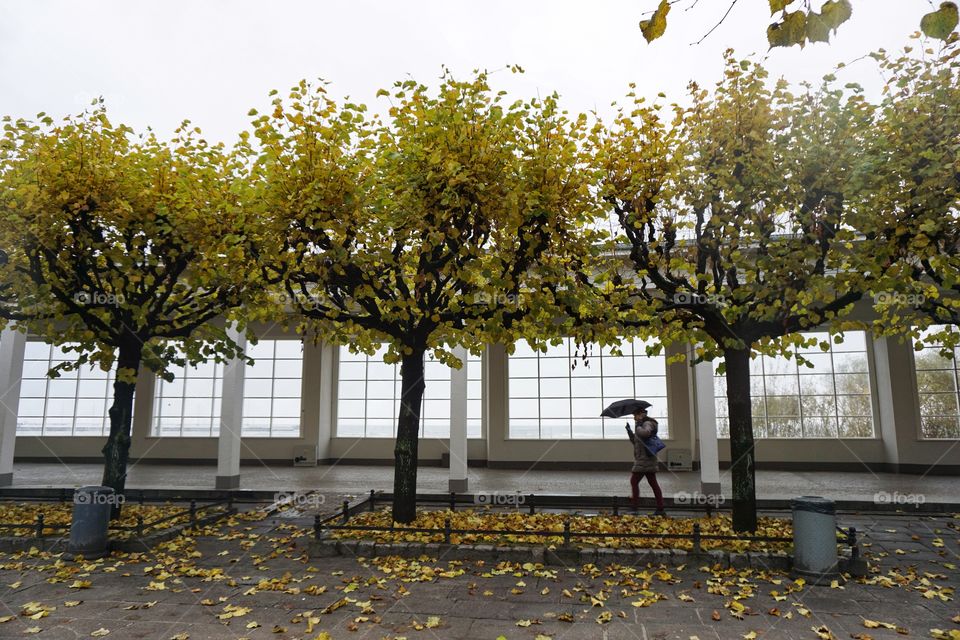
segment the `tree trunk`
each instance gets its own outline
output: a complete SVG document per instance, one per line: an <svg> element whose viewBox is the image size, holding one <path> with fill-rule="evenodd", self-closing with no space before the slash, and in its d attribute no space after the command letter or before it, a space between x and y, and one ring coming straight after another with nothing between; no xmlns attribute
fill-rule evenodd
<svg viewBox="0 0 960 640"><path fill-rule="evenodd" d="M419 432L422 400L425 387L424 376L424 352L415 350L412 354L404 356L401 363L401 399L395 449L395 465L394 494L392 510L393 521L404 524L412 522L416 516L416 499Z"/></svg>
<svg viewBox="0 0 960 640"><path fill-rule="evenodd" d="M106 443L102 450L104 457L104 468L102 484L113 488L117 496L123 495L127 473L127 465L131 440L130 436L135 383L121 381L119 374L114 383L114 393L113 402L109 410L110 424L110 432ZM127 369L139 370L142 346L138 340L130 339L120 346L118 357L118 370ZM120 515L122 500L117 500L113 505L111 511L111 519L117 519Z"/></svg>
<svg viewBox="0 0 960 640"><path fill-rule="evenodd" d="M727 349L724 353L725 358L731 457L731 469L733 493L733 529L738 532L756 531L757 525L755 476L755 457L750 390L750 348L746 349Z"/></svg>

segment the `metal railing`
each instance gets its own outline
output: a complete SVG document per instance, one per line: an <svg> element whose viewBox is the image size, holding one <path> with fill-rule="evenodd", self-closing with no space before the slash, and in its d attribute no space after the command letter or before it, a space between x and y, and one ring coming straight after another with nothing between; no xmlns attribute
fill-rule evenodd
<svg viewBox="0 0 960 640"><path fill-rule="evenodd" d="M434 536L443 535L443 544L452 544L452 535L508 536L542 538L559 538L565 546L569 546L575 538L601 538L680 540L690 540L692 553L703 553L703 541L719 541L793 544L792 537L704 534L700 523L693 523L692 533L607 533L588 531L573 531L569 517L560 530L473 529L454 529L450 518L445 518L443 528L405 527L389 526L349 525L350 517L365 507L370 511L374 511L378 500L382 501L389 497L371 490L367 497L351 505L347 500L339 511L325 517L315 515L313 528L315 539L320 539L325 531L361 531L396 534L418 533ZM576 497L565 497L561 500L541 496L539 500L534 494L526 494L524 506L532 516L536 506L570 506L571 502L576 502ZM839 543L850 547L852 559L859 558L859 550L857 529L853 526L847 528L837 527L843 538ZM451 492L445 502L450 511L456 511L457 505L466 501L467 495ZM419 496L415 499L419 503L441 504L437 496ZM618 498L612 497L609 506L615 516L619 514ZM338 518L341 524L329 524Z"/></svg>
<svg viewBox="0 0 960 640"><path fill-rule="evenodd" d="M142 515L136 515L136 524L128 525L112 524L108 526L108 531L134 531L138 537L142 537L147 530L156 528L160 525L187 516L190 528L195 529L198 525L236 513L232 500L229 496L227 499L198 505L196 500L190 500L189 505L182 510L151 521L145 521ZM46 524L44 513L38 513L32 523L0 523L0 531L7 530L33 530L33 538L44 538L45 531L58 532L70 530L70 524ZM227 508L221 513L209 514L205 516L201 514L212 509L223 506ZM140 504L143 504L142 498Z"/></svg>

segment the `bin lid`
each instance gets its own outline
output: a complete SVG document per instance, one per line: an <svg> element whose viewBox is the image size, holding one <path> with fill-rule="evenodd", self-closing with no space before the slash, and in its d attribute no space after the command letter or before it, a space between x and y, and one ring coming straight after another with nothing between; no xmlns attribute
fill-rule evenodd
<svg viewBox="0 0 960 640"><path fill-rule="evenodd" d="M80 493L112 494L116 492L112 487L104 486L84 486L76 489L75 492Z"/></svg>
<svg viewBox="0 0 960 640"><path fill-rule="evenodd" d="M803 511L831 515L835 514L835 501L819 496L800 496L791 500L791 508L795 511Z"/></svg>

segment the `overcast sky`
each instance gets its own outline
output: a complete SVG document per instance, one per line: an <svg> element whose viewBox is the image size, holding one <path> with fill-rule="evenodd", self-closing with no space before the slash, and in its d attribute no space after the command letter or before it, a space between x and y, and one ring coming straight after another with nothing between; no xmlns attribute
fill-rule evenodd
<svg viewBox="0 0 960 640"><path fill-rule="evenodd" d="M879 47L900 51L930 6L928 0L854 0L854 17L842 27L832 43L767 52L765 28L768 23L767 0L739 0L725 23L701 44L692 46L721 18L729 0L702 0L685 12L692 0L675 5L665 37L646 45L637 26L645 11L654 9L658 0L605 1L527 0L470 2L444 1L255 2L166 0L162 2L0 0L0 114L31 117L41 110L57 116L80 111L94 98L104 95L112 118L141 130L150 125L165 137L185 117L201 127L208 138L230 141L248 124L248 110L269 103L269 89L285 90L302 78L323 78L331 82L333 96L349 95L379 111L384 104L373 97L377 89L408 77L434 84L443 64L462 76L477 68L494 70L518 63L526 74L497 73L492 82L518 98L558 91L569 110L608 112L609 102L623 98L631 81L648 96L664 90L671 99L682 99L689 79L711 85L720 77L723 50L732 46L739 55L756 54L775 76L815 81L841 62L852 61ZM841 78L862 83L875 95L880 85L875 65L867 59L852 66Z"/></svg>

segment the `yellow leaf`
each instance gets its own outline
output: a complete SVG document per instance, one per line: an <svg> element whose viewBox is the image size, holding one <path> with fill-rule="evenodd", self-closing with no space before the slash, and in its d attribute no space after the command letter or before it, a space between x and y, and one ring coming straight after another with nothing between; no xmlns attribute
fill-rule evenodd
<svg viewBox="0 0 960 640"><path fill-rule="evenodd" d="M69 585L69 588L76 589L83 589L88 588L92 585L90 581L75 580L72 584Z"/></svg>
<svg viewBox="0 0 960 640"><path fill-rule="evenodd" d="M72 607L79 606L84 601L65 601L64 604L65 607Z"/></svg>
<svg viewBox="0 0 960 640"><path fill-rule="evenodd" d="M870 628L874 629L877 628L896 629L896 625L884 622L875 621L867 619L863 619L863 626L866 628Z"/></svg>
<svg viewBox="0 0 960 640"><path fill-rule="evenodd" d="M31 627L24 629L23 633L28 634L34 634L39 633L41 632L41 628L37 626L33 627Z"/></svg>
<svg viewBox="0 0 960 640"><path fill-rule="evenodd" d="M670 9L670 2L666 0L661 1L653 16L647 20L642 20L639 25L644 37L648 43L662 36L666 28L666 19Z"/></svg>
<svg viewBox="0 0 960 640"><path fill-rule="evenodd" d="M822 625L819 627L811 627L811 628L820 640L838 640L834 634L826 626Z"/></svg>
<svg viewBox="0 0 960 640"><path fill-rule="evenodd" d="M605 624L612 620L612 613L609 611L605 611L597 616L596 621L599 624Z"/></svg>
<svg viewBox="0 0 960 640"><path fill-rule="evenodd" d="M14 615L8 615L4 616L0 616L0 624L13 620L17 617Z"/></svg>
<svg viewBox="0 0 960 640"><path fill-rule="evenodd" d="M102 637L107 635L111 632L105 628L100 628L90 633L91 637Z"/></svg>
<svg viewBox="0 0 960 640"><path fill-rule="evenodd" d="M432 616L428 618L426 624L425 623L426 628L435 628L441 625L441 618L438 616Z"/></svg>

